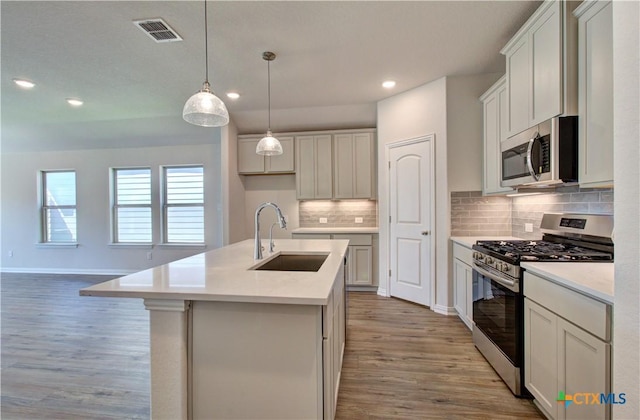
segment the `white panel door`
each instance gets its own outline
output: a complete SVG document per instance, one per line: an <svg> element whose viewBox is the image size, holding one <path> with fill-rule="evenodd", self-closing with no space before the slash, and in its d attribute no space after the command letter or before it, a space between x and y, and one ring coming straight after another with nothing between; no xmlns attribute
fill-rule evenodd
<svg viewBox="0 0 640 420"><path fill-rule="evenodd" d="M391 148L389 152L390 160L390 262L390 295L427 306L431 306L431 254L432 250L431 219L431 196L433 189L432 183L431 156L432 139Z"/></svg>

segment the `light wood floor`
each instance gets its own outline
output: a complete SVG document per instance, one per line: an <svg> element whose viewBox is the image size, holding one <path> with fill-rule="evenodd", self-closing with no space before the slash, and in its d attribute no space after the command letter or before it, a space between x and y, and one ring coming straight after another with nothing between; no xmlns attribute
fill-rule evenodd
<svg viewBox="0 0 640 420"><path fill-rule="evenodd" d="M0 416L4 419L122 419L149 418L149 387L148 314L140 300L80 297L77 290L110 278L97 276L1 274L1 397ZM368 293L349 293L348 338L336 419L428 419L432 418L491 419L542 418L529 401L515 398L473 346L469 332L458 318L438 315L425 308L395 299L387 299Z"/></svg>

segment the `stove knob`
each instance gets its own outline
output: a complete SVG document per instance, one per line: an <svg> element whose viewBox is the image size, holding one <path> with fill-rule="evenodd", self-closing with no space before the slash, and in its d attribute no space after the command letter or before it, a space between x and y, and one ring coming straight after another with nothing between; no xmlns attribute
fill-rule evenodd
<svg viewBox="0 0 640 420"><path fill-rule="evenodd" d="M485 261L488 264L492 264L494 261L492 257L487 257Z"/></svg>
<svg viewBox="0 0 640 420"><path fill-rule="evenodd" d="M509 264L505 263L505 265L504 263L501 269L502 272L508 273L510 271L510 267Z"/></svg>

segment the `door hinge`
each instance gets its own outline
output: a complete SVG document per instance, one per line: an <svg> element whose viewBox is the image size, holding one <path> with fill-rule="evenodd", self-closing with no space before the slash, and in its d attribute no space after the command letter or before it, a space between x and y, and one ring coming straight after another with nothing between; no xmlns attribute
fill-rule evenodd
<svg viewBox="0 0 640 420"><path fill-rule="evenodd" d="M388 164L388 168L391 169L391 163L389 160Z"/></svg>
<svg viewBox="0 0 640 420"><path fill-rule="evenodd" d="M389 222L391 225L392 220L391 216L389 216Z"/></svg>
<svg viewBox="0 0 640 420"><path fill-rule="evenodd" d="M389 273L389 277L393 276L392 275L392 272L390 268Z"/></svg>

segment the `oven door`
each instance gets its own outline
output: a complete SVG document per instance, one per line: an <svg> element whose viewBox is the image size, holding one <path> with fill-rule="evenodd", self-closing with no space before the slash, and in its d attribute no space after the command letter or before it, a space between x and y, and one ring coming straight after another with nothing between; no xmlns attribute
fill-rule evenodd
<svg viewBox="0 0 640 420"><path fill-rule="evenodd" d="M505 282L500 278L481 268L474 266L473 275L473 319L477 328L507 357L514 367L522 367L523 360L522 355L523 337L522 333L523 323L523 298L519 290L519 283Z"/></svg>

